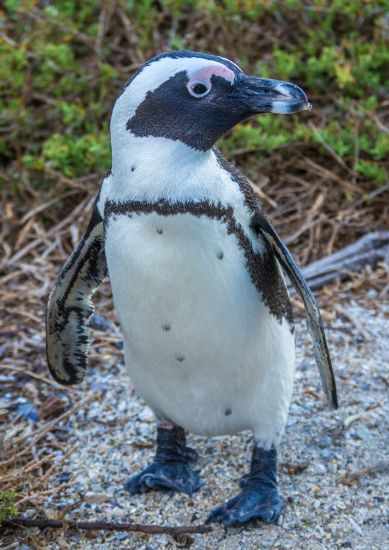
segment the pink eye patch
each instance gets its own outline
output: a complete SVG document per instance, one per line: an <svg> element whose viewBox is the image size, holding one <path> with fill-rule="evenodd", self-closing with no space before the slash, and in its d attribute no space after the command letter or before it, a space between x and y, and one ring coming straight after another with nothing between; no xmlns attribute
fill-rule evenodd
<svg viewBox="0 0 389 550"><path fill-rule="evenodd" d="M212 76L217 76L223 78L232 84L235 78L235 73L227 67L220 64L214 64L216 65L207 66L191 74L189 84L196 82L201 82L205 83L210 84Z"/></svg>

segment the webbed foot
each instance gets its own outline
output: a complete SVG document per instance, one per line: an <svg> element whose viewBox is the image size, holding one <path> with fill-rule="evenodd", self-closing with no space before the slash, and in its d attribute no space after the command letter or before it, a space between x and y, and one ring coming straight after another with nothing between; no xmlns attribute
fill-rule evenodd
<svg viewBox="0 0 389 550"><path fill-rule="evenodd" d="M163 427L159 426L157 434L157 448L155 458L153 462L141 472L131 477L125 485L125 488L132 494L139 494L153 489L158 490L167 490L179 492L183 492L190 495L197 491L202 486L202 482L197 472L191 467L190 463L197 461L198 455L196 451L186 446L185 430L173 424L171 428Z"/></svg>
<svg viewBox="0 0 389 550"><path fill-rule="evenodd" d="M267 450L255 446L253 452L250 473L242 478L240 484L242 491L235 497L226 502L225 504L214 509L207 519L207 523L216 522L222 523L226 526L239 525L245 524L252 520L258 519L268 523L276 523L279 518L284 507L284 500L278 491L276 471L277 465L277 453L275 448Z"/></svg>
<svg viewBox="0 0 389 550"><path fill-rule="evenodd" d="M216 522L222 523L226 526L241 525L253 520L258 519L268 523L276 523L284 507L284 502L282 497L277 490L272 488L258 487L243 490L240 494L226 502L225 504L214 509L207 519L207 523Z"/></svg>
<svg viewBox="0 0 389 550"><path fill-rule="evenodd" d="M132 494L137 494L145 492L152 489L159 489L185 493L191 495L203 485L197 472L193 470L190 465L182 463L162 463L154 462L138 474L130 478L124 487Z"/></svg>

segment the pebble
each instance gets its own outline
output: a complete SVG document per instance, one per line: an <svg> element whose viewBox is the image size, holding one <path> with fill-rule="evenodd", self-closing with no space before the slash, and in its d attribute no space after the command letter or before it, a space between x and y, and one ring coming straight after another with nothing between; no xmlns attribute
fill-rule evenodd
<svg viewBox="0 0 389 550"><path fill-rule="evenodd" d="M129 536L128 533L123 532L121 533L116 534L116 539L120 541L126 540Z"/></svg>
<svg viewBox="0 0 389 550"><path fill-rule="evenodd" d="M57 478L58 483L65 483L69 481L71 476L70 472L64 471L59 475L58 474Z"/></svg>
<svg viewBox="0 0 389 550"><path fill-rule="evenodd" d="M372 300L376 298L377 298L377 290L373 289L369 289L367 292L367 298Z"/></svg>
<svg viewBox="0 0 389 550"><path fill-rule="evenodd" d="M324 449L331 446L332 445L332 441L330 437L326 435L324 436L323 436L318 440L317 445L322 449Z"/></svg>
<svg viewBox="0 0 389 550"><path fill-rule="evenodd" d="M0 375L0 383L10 383L15 381L15 376L11 375L7 376L8 375ZM1 356L1 347L0 349L0 358Z"/></svg>
<svg viewBox="0 0 389 550"><path fill-rule="evenodd" d="M361 536L363 535L363 532L361 528L355 520L351 517L349 517L349 521L352 527L357 534Z"/></svg>
<svg viewBox="0 0 389 550"><path fill-rule="evenodd" d="M39 415L37 410L34 404L30 402L26 401L26 402L18 404L17 408L16 409L17 414L24 418L33 422L37 422L39 419Z"/></svg>
<svg viewBox="0 0 389 550"><path fill-rule="evenodd" d="M315 465L315 471L319 473L320 474L326 474L326 467L322 464L319 463Z"/></svg>
<svg viewBox="0 0 389 550"><path fill-rule="evenodd" d="M356 438L364 441L368 441L372 438L372 434L370 430L367 427L363 426L359 426L351 432L351 436L355 439Z"/></svg>

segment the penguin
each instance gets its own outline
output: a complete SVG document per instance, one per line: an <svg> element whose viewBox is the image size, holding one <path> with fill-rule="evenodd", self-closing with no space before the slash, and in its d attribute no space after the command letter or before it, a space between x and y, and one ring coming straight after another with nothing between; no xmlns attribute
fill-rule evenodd
<svg viewBox="0 0 389 550"><path fill-rule="evenodd" d="M64 266L49 297L46 318L47 364L55 380L64 385L80 383L86 374L89 339L88 320L93 311L92 294L108 273L112 287L113 299L123 335L125 361L132 384L154 412L157 423L155 460L128 480L125 486L132 496L152 489L194 493L204 484L196 467L197 452L186 445L186 432L209 436L231 434L250 429L254 440L250 469L240 481L240 493L211 512L206 521L238 526L254 520L276 523L285 505L277 481L278 448L286 423L292 395L295 364L295 349L293 315L284 276L288 277L304 302L322 383L331 408L338 408L335 379L318 306L292 256L265 215L261 205L248 180L214 147L218 139L240 122L261 113L290 114L311 108L306 93L293 83L247 75L237 64L221 56L189 51L173 51L151 58L130 78L114 104L110 126L113 167L102 183L86 233Z"/></svg>

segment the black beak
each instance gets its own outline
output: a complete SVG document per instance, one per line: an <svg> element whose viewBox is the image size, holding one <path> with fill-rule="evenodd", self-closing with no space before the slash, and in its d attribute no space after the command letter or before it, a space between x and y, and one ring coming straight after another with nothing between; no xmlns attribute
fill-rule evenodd
<svg viewBox="0 0 389 550"><path fill-rule="evenodd" d="M236 93L238 94L239 100L248 110L249 114L264 113L268 112L282 114L289 114L304 110L310 110L311 106L305 93L301 88L294 84L287 82L277 80L248 76L244 74L240 74L236 83Z"/></svg>

